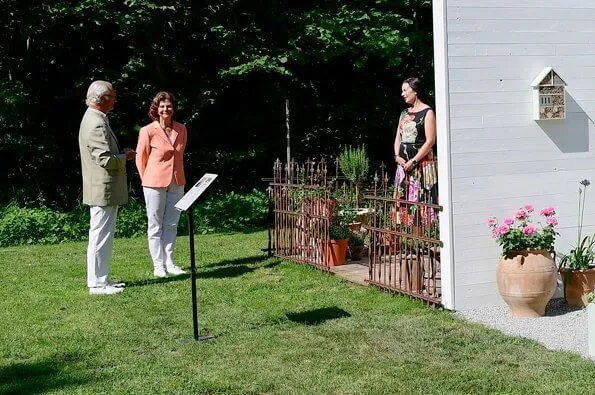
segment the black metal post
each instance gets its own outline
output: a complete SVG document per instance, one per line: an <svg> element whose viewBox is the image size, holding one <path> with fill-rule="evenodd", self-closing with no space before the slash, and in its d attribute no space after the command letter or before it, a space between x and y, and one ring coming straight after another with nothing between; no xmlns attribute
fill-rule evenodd
<svg viewBox="0 0 595 395"><path fill-rule="evenodd" d="M180 343L187 343L193 341L203 341L211 339L215 337L206 332L203 336L199 336L198 317L197 289L196 282L196 265L195 256L194 233L194 220L193 215L194 207L192 206L187 210L188 216L188 225L190 248L190 271L192 300L193 320L193 339L180 339Z"/></svg>
<svg viewBox="0 0 595 395"><path fill-rule="evenodd" d="M268 244L267 248L260 249L264 252L267 252L267 257L272 257L275 250L275 248L272 244L272 227L274 227L274 207L273 200L271 197L272 191L270 187L268 189L268 212L267 216L268 230Z"/></svg>
<svg viewBox="0 0 595 395"><path fill-rule="evenodd" d="M188 210L188 225L190 245L190 271L191 283L192 301L193 323L193 328L194 338L197 342L199 340L198 319L197 296L196 281L196 271L195 256L193 214L194 208L192 205Z"/></svg>

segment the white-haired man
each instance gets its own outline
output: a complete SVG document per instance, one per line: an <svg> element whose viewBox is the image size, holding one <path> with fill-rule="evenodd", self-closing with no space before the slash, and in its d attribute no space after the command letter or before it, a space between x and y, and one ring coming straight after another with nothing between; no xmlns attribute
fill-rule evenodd
<svg viewBox="0 0 595 395"><path fill-rule="evenodd" d="M109 277L109 271L118 206L127 203L128 199L126 168L126 160L134 159L135 153L130 147L120 150L118 142L108 122L107 112L113 109L116 99L116 94L111 83L104 81L94 81L88 88L86 100L87 108L80 125L79 134L79 145L82 169L83 187L83 203L90 206L90 221L89 240L87 252L87 285L91 295L108 295L120 293L124 290L124 283L113 283Z"/></svg>

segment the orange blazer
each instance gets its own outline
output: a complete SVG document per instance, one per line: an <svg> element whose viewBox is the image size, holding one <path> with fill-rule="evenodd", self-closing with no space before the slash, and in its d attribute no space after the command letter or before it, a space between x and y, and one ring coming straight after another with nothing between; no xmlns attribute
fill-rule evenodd
<svg viewBox="0 0 595 395"><path fill-rule="evenodd" d="M156 188L161 187L168 187L173 180L179 185L185 185L185 180L183 158L187 140L187 132L186 127L182 124L174 121L172 125L172 143L167 136L165 132L161 127L158 121L155 121L150 124L145 126L140 129L136 151L136 165L140 175L143 186Z"/></svg>

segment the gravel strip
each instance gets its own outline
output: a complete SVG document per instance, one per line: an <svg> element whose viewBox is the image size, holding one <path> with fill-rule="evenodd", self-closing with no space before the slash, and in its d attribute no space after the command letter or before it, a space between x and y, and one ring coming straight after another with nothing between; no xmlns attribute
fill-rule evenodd
<svg viewBox="0 0 595 395"><path fill-rule="evenodd" d="M588 359L587 316L587 309L579 309L566 305L562 299L553 299L547 304L545 317L536 318L518 318L510 316L507 306L496 306L456 312L456 314L471 321L483 324L489 327L495 328L508 335L529 338L539 342L549 349L575 352Z"/></svg>

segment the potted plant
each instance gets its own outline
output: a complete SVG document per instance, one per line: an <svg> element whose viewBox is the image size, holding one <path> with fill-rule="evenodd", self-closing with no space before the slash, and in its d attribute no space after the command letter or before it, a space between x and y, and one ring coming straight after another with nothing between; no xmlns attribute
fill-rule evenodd
<svg viewBox="0 0 595 395"><path fill-rule="evenodd" d="M586 306L586 294L595 288L595 266L593 263L595 259L595 235L582 237L582 231L586 192L587 188L590 184L590 181L585 179L580 182L579 191L579 199L578 232L577 245L567 254L562 256L559 268L561 275L564 288L564 299L569 305L581 307Z"/></svg>
<svg viewBox="0 0 595 395"><path fill-rule="evenodd" d="M344 265L347 251L349 235L352 233L347 225L339 223L335 223L330 225L329 234L330 239L329 241L327 251L327 261L330 266Z"/></svg>
<svg viewBox="0 0 595 395"><path fill-rule="evenodd" d="M364 240L363 236L359 233L350 232L348 239L348 247L350 254L350 258L354 261L358 261L362 259L362 255L364 248Z"/></svg>
<svg viewBox="0 0 595 395"><path fill-rule="evenodd" d="M339 165L342 173L351 183L351 185L355 188L356 206L359 205L360 194L359 192L369 172L369 161L364 147L356 147L358 148L346 147L339 157Z"/></svg>
<svg viewBox="0 0 595 395"><path fill-rule="evenodd" d="M557 281L557 269L553 258L554 244L557 233L554 228L558 224L553 207L547 207L539 212L545 221L545 225L539 226L534 225L531 219L534 209L532 205L526 205L515 213L514 218L505 218L500 225L496 217L488 218L488 225L492 231L492 235L502 248L502 256L497 267L497 284L500 295L508 305L513 316L522 317L536 317L545 315L545 307L555 292Z"/></svg>
<svg viewBox="0 0 595 395"><path fill-rule="evenodd" d="M362 224L356 220L357 212L357 201L351 190L345 187L336 190L332 195L337 204L337 217L335 221L346 225L354 232L359 232Z"/></svg>

